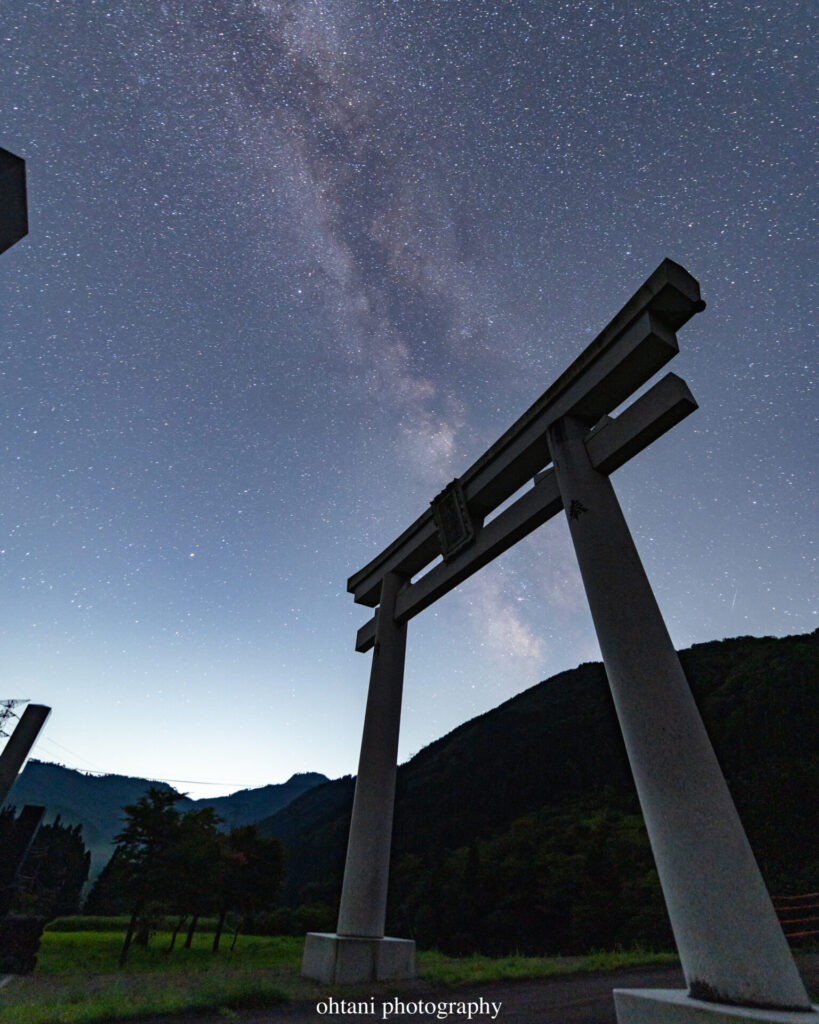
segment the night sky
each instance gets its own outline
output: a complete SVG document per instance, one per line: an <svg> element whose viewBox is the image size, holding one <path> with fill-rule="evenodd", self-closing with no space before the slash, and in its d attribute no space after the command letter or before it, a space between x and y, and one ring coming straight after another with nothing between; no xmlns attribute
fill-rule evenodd
<svg viewBox="0 0 819 1024"><path fill-rule="evenodd" d="M285 780L293 771L355 772L371 656L354 653L355 630L371 616L346 593L346 580L400 533L534 401L667 255L697 276L708 307L679 332L680 354L668 367L689 383L701 409L618 472L613 480L676 646L734 635L789 635L816 628L812 537L816 442L811 394L807 118L811 31L806 3L530 2L523 0L179 0L151 3L92 0L5 0L0 7L0 144L27 160L30 235L0 257L0 542L2 690L55 708L35 756L75 767L173 780L196 797ZM453 727L558 671L600 657L562 515L410 623L401 761Z"/></svg>

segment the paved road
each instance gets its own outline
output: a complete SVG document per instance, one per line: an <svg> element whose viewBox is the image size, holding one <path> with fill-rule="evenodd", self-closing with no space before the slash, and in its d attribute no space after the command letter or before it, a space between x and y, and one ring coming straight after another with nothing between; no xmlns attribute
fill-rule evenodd
<svg viewBox="0 0 819 1024"><path fill-rule="evenodd" d="M680 968L644 967L550 979L465 986L430 987L418 982L402 985L398 996L386 989L366 1000L359 999L359 1007L343 1006L343 1012L328 1012L332 1008L314 1004L290 1004L264 1011L242 1011L232 1018L220 1013L141 1019L140 1024L224 1024L232 1019L241 1024L373 1024L381 1020L396 1024L431 1024L440 1020L461 1024L468 1020L468 1004L475 1004L470 1024L486 1024L494 1019L500 1024L616 1024L612 988L685 988ZM814 999L819 998L819 952L797 955L797 961L803 978ZM447 1017L417 1009L418 1003L443 1005L451 1013ZM396 998L401 1000L410 1012L394 1012Z"/></svg>
<svg viewBox="0 0 819 1024"><path fill-rule="evenodd" d="M405 1003L442 1005L449 1003L476 1004L472 1024L486 1024L494 1019L500 1024L616 1024L612 994L613 987L684 987L681 970L661 967L583 975L572 975L561 978L429 989L421 988L412 992L402 991L398 998ZM391 996L378 996L375 1001L375 1014L335 1014L319 1015L315 1006L283 1008L280 1014L252 1018L252 1024L316 1024L324 1020L336 1024L384 1021L390 1024L424 1024L441 1019L435 1012L392 1013ZM455 1024L461 1024L468 1020L468 1008L456 1007L448 1020ZM251 1024L248 1018L242 1024Z"/></svg>

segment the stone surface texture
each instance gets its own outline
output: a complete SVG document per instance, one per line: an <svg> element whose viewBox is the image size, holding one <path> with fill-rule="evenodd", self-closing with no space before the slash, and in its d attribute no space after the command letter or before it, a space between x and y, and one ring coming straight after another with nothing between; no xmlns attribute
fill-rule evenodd
<svg viewBox="0 0 819 1024"><path fill-rule="evenodd" d="M568 416L549 430L549 444L573 542L687 984L692 991L732 1003L809 1009L810 1003L777 918L609 478L593 468L585 444L590 424Z"/></svg>
<svg viewBox="0 0 819 1024"><path fill-rule="evenodd" d="M404 668L407 627L394 622L395 597L404 580L399 574L389 573L384 577L376 625L376 636L348 845L337 930L339 934L357 937L382 938L384 934Z"/></svg>

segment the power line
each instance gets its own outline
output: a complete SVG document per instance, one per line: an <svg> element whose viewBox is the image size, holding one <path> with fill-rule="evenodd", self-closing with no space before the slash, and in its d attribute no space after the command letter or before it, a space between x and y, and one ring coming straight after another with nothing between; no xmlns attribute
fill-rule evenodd
<svg viewBox="0 0 819 1024"><path fill-rule="evenodd" d="M268 783L258 784L251 784L228 781L196 780L186 780L167 778L158 779L149 777L128 775L120 771L104 770L96 770L72 767L68 765L59 766L88 775L102 776L115 775L126 778L143 778L148 782L160 782L195 785L218 786L235 786L239 788L261 788Z"/></svg>
<svg viewBox="0 0 819 1024"><path fill-rule="evenodd" d="M145 782L172 782L178 785L233 785L240 790L257 790L268 783L264 782L259 785L250 785L246 782L218 782L189 778L146 778ZM24 698L0 700L0 736L8 735L3 730L3 723L9 718L16 718L13 708L20 703L28 703L29 697ZM62 765L60 767L81 772L86 775L119 775L125 778L135 778L143 776L125 775L119 771L107 771L102 768L73 768L69 765ZM46 745L51 744L75 758L88 764L93 764L81 755L51 738L43 737L40 742Z"/></svg>
<svg viewBox="0 0 819 1024"><path fill-rule="evenodd" d="M184 780L167 778L161 779L145 778L149 782L160 782L191 785L214 786L235 786L239 788L262 788L266 783L259 785L251 785L244 783L225 781ZM123 776L123 772L105 770L97 768L70 768L70 770L80 771L85 774L90 774L98 776L115 775L126 777L135 777L133 776ZM43 738L42 743L46 745L50 744L57 747L79 760L91 764L81 755L50 738ZM0 701L0 709L4 703L19 703L22 701L4 702ZM0 729L4 720L0 717ZM68 764L62 766L69 768Z"/></svg>
<svg viewBox="0 0 819 1024"><path fill-rule="evenodd" d="M161 779L154 779L145 777L145 781L154 782L170 782L182 784L222 786L236 786L246 788L254 788L243 783L195 780L185 780L165 778ZM122 776L122 772L101 771L82 769L72 769L74 770L81 771L85 774L92 774L97 776L116 775Z"/></svg>
<svg viewBox="0 0 819 1024"><path fill-rule="evenodd" d="M50 738L47 737L42 740L43 744L55 746L68 753L73 757L78 759L89 765L94 769L99 767L93 763L89 761L81 755ZM87 769L75 769L84 771ZM103 775L108 773L102 772Z"/></svg>

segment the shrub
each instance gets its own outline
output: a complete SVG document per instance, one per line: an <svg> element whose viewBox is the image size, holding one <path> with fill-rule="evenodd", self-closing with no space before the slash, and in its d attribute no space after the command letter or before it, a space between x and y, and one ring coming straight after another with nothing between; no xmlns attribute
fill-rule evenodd
<svg viewBox="0 0 819 1024"><path fill-rule="evenodd" d="M17 974L27 974L33 971L36 965L41 936L44 929L45 919L40 917L26 917L9 915L0 920L0 973Z"/></svg>
<svg viewBox="0 0 819 1024"><path fill-rule="evenodd" d="M250 934L273 936L279 935L302 936L308 932L330 932L335 930L337 912L337 908L324 904L301 905L297 908L282 907L267 913L257 915L253 927L248 930Z"/></svg>

